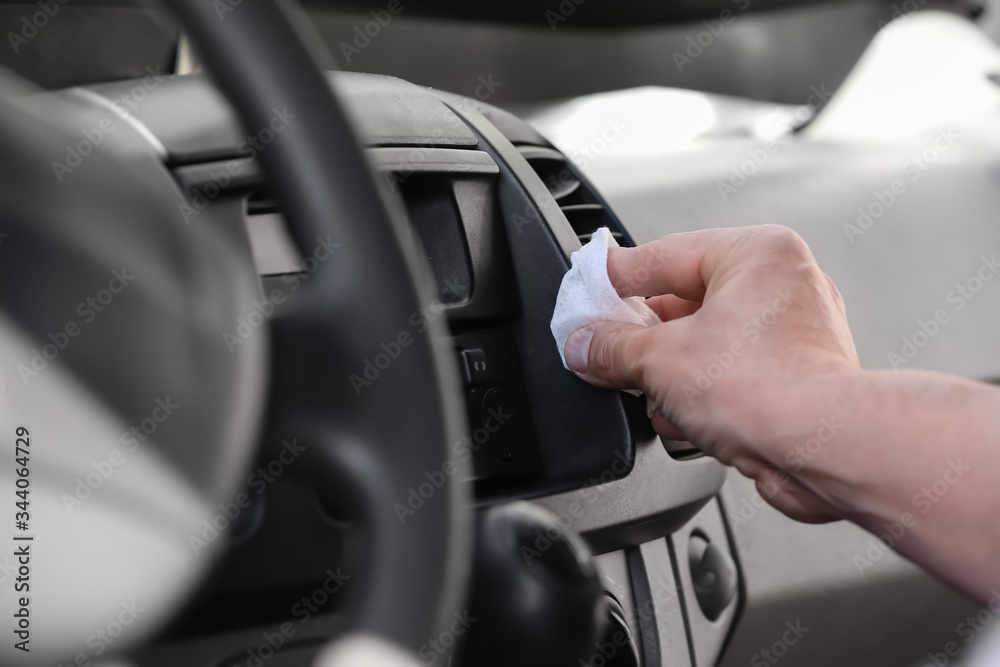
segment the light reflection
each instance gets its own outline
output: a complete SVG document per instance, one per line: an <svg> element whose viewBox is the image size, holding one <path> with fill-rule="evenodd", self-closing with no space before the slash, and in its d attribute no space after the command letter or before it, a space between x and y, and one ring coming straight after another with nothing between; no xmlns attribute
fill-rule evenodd
<svg viewBox="0 0 1000 667"><path fill-rule="evenodd" d="M549 108L533 116L530 121L543 134L570 156L608 153L633 155L654 154L681 147L714 127L718 119L714 106L705 94L694 91L651 87L611 93L598 94L572 100Z"/></svg>
<svg viewBox="0 0 1000 667"><path fill-rule="evenodd" d="M997 107L1000 102L1000 88L986 76L1000 72L1000 52L975 24L963 18L939 11L925 11L910 15L903 15L883 28L830 103L806 132L813 138L880 141L891 140L972 118Z"/></svg>

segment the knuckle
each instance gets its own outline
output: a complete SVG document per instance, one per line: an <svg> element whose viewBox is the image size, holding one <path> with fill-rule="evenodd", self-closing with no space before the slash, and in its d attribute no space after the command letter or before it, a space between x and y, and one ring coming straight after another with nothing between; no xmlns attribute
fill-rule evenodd
<svg viewBox="0 0 1000 667"><path fill-rule="evenodd" d="M811 254L806 243L798 233L788 227L780 225L764 225L759 227L757 233L761 241L770 252L782 258L806 258Z"/></svg>
<svg viewBox="0 0 1000 667"><path fill-rule="evenodd" d="M615 368L615 354L617 342L621 334L621 329L618 327L613 327L600 336L596 337L595 344L592 344L590 352L590 368L597 371L598 374L604 377L612 375Z"/></svg>
<svg viewBox="0 0 1000 667"><path fill-rule="evenodd" d="M822 273L828 286L832 299L841 310L846 309L846 305L842 296L842 295L833 279L828 274Z"/></svg>
<svg viewBox="0 0 1000 667"><path fill-rule="evenodd" d="M633 384L641 382L639 370L646 365L644 360L648 358L650 350L650 337L645 335L645 331L627 331L620 327L613 327L597 338L591 348L590 369L601 377L614 382Z"/></svg>
<svg viewBox="0 0 1000 667"><path fill-rule="evenodd" d="M649 387L651 378L647 377L649 369L655 366L656 351L659 347L656 326L652 329L648 329L630 340L628 352L623 356L630 360L629 375L636 383L645 387Z"/></svg>

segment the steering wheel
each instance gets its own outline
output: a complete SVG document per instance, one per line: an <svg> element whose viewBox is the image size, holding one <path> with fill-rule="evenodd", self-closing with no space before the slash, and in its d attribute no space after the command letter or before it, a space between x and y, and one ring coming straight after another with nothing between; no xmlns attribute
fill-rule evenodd
<svg viewBox="0 0 1000 667"><path fill-rule="evenodd" d="M0 651L5 665L71 660L96 624L132 625L106 645L112 652L136 644L176 610L218 549L211 542L227 530L219 510L233 500L255 448L275 457L283 440L296 440L313 471L359 529L360 543L347 562L350 628L321 658L327 664L409 664L418 647L437 637L461 602L471 555L467 491L460 464L418 511L401 521L393 507L428 470L440 470L465 428L457 375L439 323L412 341L377 381L359 395L348 379L384 343L411 329L407 319L432 300L430 273L402 213L376 181L345 113L318 64L317 49L280 0L166 0L247 131L268 127L277 111L292 120L258 158L297 243L304 251L323 242L338 247L331 260L320 264L289 313L272 320L231 353L222 335L260 299L253 268L232 241L207 224L185 225L178 206L180 191L163 188L164 173L151 151L131 150L136 133L120 121L78 165L54 179L50 162L78 144L80 133L60 127L59 112L39 110L9 82L0 82L0 145L8 159L0 168L0 203L8 238L0 238L0 355L6 377L0 436L12 454L20 444L28 453L23 466L0 466L4 496L25 476L30 484L30 524L18 534L30 551L34 580L28 605L6 590L0 607L16 619L19 608L29 608L31 653L15 650L8 640Z"/></svg>

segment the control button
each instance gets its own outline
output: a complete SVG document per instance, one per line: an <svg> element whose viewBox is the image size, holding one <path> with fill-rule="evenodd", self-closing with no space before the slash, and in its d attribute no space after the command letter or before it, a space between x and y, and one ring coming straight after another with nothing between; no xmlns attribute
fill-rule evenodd
<svg viewBox="0 0 1000 667"><path fill-rule="evenodd" d="M701 534L695 532L690 535L688 547L689 565L696 598L703 613L710 621L715 621L737 596L738 578L735 563L728 553Z"/></svg>
<svg viewBox="0 0 1000 667"><path fill-rule="evenodd" d="M491 372L485 351L479 348L463 350L461 354L466 381L469 383L480 383L488 381L491 377Z"/></svg>

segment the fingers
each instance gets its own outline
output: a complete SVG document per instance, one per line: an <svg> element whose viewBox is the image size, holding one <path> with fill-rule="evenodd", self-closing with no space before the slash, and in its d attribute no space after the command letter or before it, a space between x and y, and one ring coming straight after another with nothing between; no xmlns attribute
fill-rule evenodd
<svg viewBox="0 0 1000 667"><path fill-rule="evenodd" d="M701 272L701 267L707 250L717 239L719 229L669 235L657 241L632 248L611 248L608 255L608 272L610 280L621 296L651 296L671 294L690 300L700 301L704 296L706 285Z"/></svg>
<svg viewBox="0 0 1000 667"><path fill-rule="evenodd" d="M658 410L654 410L651 415L651 422L654 430L658 435L667 440L683 442L690 440L687 436L675 426L668 421L663 416Z"/></svg>
<svg viewBox="0 0 1000 667"><path fill-rule="evenodd" d="M702 230L666 236L656 241L632 248L613 248L608 251L608 276L621 296L654 296L670 294L691 301L703 301L708 284L731 268L764 264L791 269L812 258L807 246L797 234L788 228L774 225L742 228Z"/></svg>
<svg viewBox="0 0 1000 667"><path fill-rule="evenodd" d="M597 322L573 333L567 341L565 352L567 365L583 379L598 386L623 389L644 389L641 385L647 361L645 355L650 346L653 329L634 324L617 322Z"/></svg>
<svg viewBox="0 0 1000 667"><path fill-rule="evenodd" d="M842 518L834 508L803 486L793 478L789 478L785 486L776 494L758 479L756 483L757 490L767 503L790 518L805 523L818 524L836 521Z"/></svg>
<svg viewBox="0 0 1000 667"><path fill-rule="evenodd" d="M653 329L626 323L600 322L574 332L568 339L565 352L567 363L573 371L589 383L606 388L629 389L640 389L649 394L651 389L645 386L649 356L646 352L653 343ZM669 440L682 441L688 440L685 434L667 420L651 400L647 398L652 425L657 434ZM658 325L655 329L661 329L667 325Z"/></svg>
<svg viewBox="0 0 1000 667"><path fill-rule="evenodd" d="M649 365L657 364L656 375L661 383L670 372L661 361L657 362L648 352L652 349L663 352L664 339L656 340L654 334L666 328L666 323L650 328L632 324L613 322L600 322L574 332L567 341L565 353L567 365L583 379L592 384L606 388L629 389L639 389L651 396L653 388L649 386L651 375ZM656 407L651 398L647 398L649 414L653 427L657 434L669 440L684 441L689 440L682 431L668 421ZM652 355L658 357L670 357L668 352L663 355Z"/></svg>
<svg viewBox="0 0 1000 667"><path fill-rule="evenodd" d="M652 297L645 300L645 304L653 310L662 321L666 322L688 316L698 311L702 304L700 301L689 301L673 295L669 294Z"/></svg>

